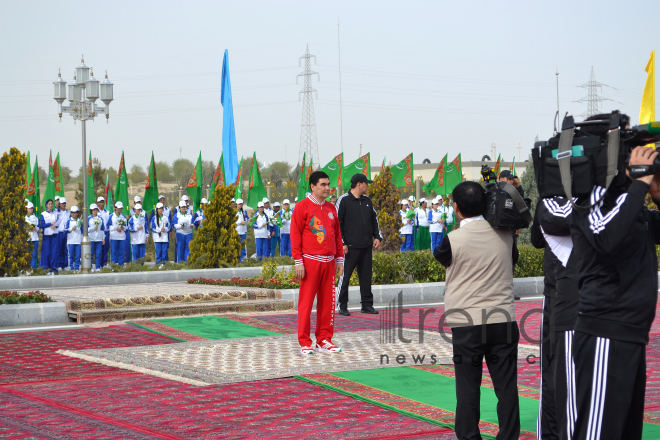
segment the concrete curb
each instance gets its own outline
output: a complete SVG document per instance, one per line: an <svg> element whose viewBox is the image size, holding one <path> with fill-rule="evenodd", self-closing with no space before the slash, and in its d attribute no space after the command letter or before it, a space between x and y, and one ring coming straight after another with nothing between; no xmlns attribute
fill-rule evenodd
<svg viewBox="0 0 660 440"><path fill-rule="evenodd" d="M374 296L374 303L379 304L385 304L395 299L400 291L402 291L404 303L415 302L426 302L431 303L444 301L444 296L445 282L439 282L437 283L398 284L394 285L372 285L372 292ZM543 277L531 277L529 278L518 278L514 279L514 294L521 297L529 297L543 295ZM299 289L286 289L280 291L283 300L287 300L294 301L294 307L297 309ZM360 305L360 295L359 286L351 286L349 289L349 299L348 306Z"/></svg>
<svg viewBox="0 0 660 440"><path fill-rule="evenodd" d="M70 322L66 309L66 304L62 302L53 302L51 303L6 304L0 305L0 327L40 324L57 323L66 323Z"/></svg>
<svg viewBox="0 0 660 440"><path fill-rule="evenodd" d="M124 273L106 273L67 275L6 277L0 278L0 290L31 290L55 288L63 288L108 285L125 285L151 283L184 282L191 278L228 279L235 277L253 277L261 273L261 266L252 267L206 269L198 269L163 271L130 272ZM279 269L290 266L279 266Z"/></svg>

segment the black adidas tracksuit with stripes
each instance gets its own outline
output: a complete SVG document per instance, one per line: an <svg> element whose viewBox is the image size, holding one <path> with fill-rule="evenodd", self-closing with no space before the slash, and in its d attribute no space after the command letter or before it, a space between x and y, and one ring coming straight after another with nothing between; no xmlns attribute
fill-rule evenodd
<svg viewBox="0 0 660 440"><path fill-rule="evenodd" d="M555 389L553 369L553 363L556 356L556 341L555 334L550 330L553 326L554 308L556 297L556 279L554 270L557 260L546 241L540 226L539 216L542 200L538 201L533 222L530 229L530 237L532 245L539 249L544 248L544 261L543 266L544 270L543 311L540 335L540 353L541 387L539 399L539 409L537 421L537 439L557 439L559 431L557 416L555 409ZM528 337L523 326L522 331L524 336Z"/></svg>
<svg viewBox="0 0 660 440"><path fill-rule="evenodd" d="M553 401L547 405L552 407L552 414L545 413L545 405L541 406L539 426L544 427L544 419L553 416L556 422L551 433L541 432L540 439L572 439L576 416L575 407L576 402L575 383L575 370L572 352L572 345L579 301L577 255L573 250L570 225L573 205L565 198L558 198L543 199L537 210L539 224L554 258L552 270L556 281L556 298L552 315L552 326L549 344L553 347L549 356L544 354L553 378L552 382L554 387L552 396ZM544 404L545 396L541 396Z"/></svg>
<svg viewBox="0 0 660 440"><path fill-rule="evenodd" d="M571 227L574 249L578 262L580 299L573 346L576 372L577 402L577 416L574 435L575 439L641 439L642 434L646 373L645 351L656 308L658 284L658 266L655 244L660 243L660 212L646 209L644 199L649 190L649 185L637 179L624 194L608 190L602 201L598 202L605 191L602 187L595 187L589 200L580 200L580 205L587 206L599 203L587 211L573 210Z"/></svg>

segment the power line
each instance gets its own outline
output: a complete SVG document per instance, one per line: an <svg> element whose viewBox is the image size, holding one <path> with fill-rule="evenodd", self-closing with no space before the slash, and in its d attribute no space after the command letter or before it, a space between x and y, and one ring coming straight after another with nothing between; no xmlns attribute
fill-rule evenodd
<svg viewBox="0 0 660 440"><path fill-rule="evenodd" d="M311 59L314 58L316 65L316 56L310 54L308 45L307 44L306 52L299 60L299 65L304 58L305 62L305 70L296 77L296 84L299 77L303 76L304 82L303 90L299 92L299 100L302 94L303 105L299 157L299 163L302 163L303 157L306 153L308 160L313 160L318 166L319 162L319 156L314 112L313 97L314 92L318 98L318 93L312 86L311 77L316 74L320 82L320 76L318 72L311 71Z"/></svg>
<svg viewBox="0 0 660 440"><path fill-rule="evenodd" d="M613 87L597 82L595 76L594 70L592 65L589 81L578 87L587 88L587 96L575 101L579 103L587 102L587 110L579 116L585 117L589 117L600 113L598 105L604 101L614 101L612 100L598 95L598 88L609 87L615 90Z"/></svg>

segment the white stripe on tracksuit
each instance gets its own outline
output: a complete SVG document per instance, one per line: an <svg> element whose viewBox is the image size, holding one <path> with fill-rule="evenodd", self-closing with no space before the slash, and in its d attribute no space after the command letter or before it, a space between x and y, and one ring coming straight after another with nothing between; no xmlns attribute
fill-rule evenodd
<svg viewBox="0 0 660 440"><path fill-rule="evenodd" d="M606 338L597 337L596 348L594 359L594 367L589 418L587 430L587 440L595 440L600 439L603 417L603 412L605 403L607 383L607 375L610 340Z"/></svg>
<svg viewBox="0 0 660 440"><path fill-rule="evenodd" d="M577 417L576 390L575 383L575 367L574 358L572 353L573 349L573 343L574 331L565 331L565 361L566 379L567 391L566 414L567 421L566 425L567 433L567 439L573 439L575 424Z"/></svg>

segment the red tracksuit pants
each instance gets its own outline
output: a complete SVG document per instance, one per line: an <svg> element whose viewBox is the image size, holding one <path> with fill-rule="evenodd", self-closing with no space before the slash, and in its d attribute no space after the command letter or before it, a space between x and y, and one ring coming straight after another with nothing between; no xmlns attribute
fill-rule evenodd
<svg viewBox="0 0 660 440"><path fill-rule="evenodd" d="M301 281L298 303L298 337L301 347L312 346L312 341L310 337L311 315L314 299L316 298L317 319L315 336L317 341L324 339L331 341L334 331L335 295L335 281L336 265L335 261L323 262L304 257L305 275Z"/></svg>

